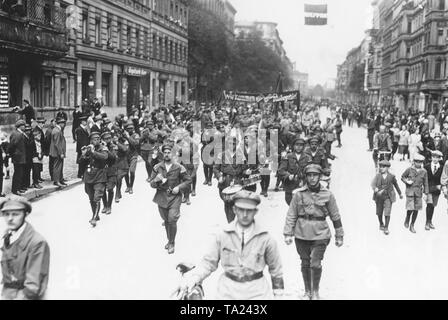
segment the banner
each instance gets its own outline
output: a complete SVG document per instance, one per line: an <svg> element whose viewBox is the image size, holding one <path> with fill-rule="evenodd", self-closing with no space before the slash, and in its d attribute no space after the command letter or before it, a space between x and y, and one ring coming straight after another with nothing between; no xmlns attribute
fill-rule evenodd
<svg viewBox="0 0 448 320"><path fill-rule="evenodd" d="M305 15L305 25L326 25L327 23L327 17L328 9L326 4L313 5L311 4L305 4L305 9L304 7Z"/></svg>
<svg viewBox="0 0 448 320"><path fill-rule="evenodd" d="M252 93L240 93L236 92L234 93L230 92L228 93L224 91L223 95L225 100L231 101L252 103L266 102L264 103L273 102L280 102L293 101L297 101L299 97L299 91L295 91L282 93L270 93L264 94L258 93L260 94Z"/></svg>

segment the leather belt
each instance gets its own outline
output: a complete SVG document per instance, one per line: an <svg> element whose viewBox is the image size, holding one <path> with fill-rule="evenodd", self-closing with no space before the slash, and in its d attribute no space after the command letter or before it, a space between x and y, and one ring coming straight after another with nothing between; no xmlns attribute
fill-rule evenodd
<svg viewBox="0 0 448 320"><path fill-rule="evenodd" d="M326 217L319 217L308 215L304 215L302 216L298 216L299 219L309 220L310 221L325 221L326 219Z"/></svg>
<svg viewBox="0 0 448 320"><path fill-rule="evenodd" d="M24 287L24 282L22 281L14 281L16 282L4 283L3 286L5 288L20 290L22 290L26 287Z"/></svg>
<svg viewBox="0 0 448 320"><path fill-rule="evenodd" d="M260 279L263 277L263 272L256 273L252 275L238 276L232 274L228 272L225 272L225 276L234 281L237 282L243 283L252 281Z"/></svg>

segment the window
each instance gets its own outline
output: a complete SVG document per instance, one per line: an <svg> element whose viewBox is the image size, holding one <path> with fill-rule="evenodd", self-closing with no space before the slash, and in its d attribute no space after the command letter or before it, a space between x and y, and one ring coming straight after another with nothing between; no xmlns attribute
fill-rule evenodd
<svg viewBox="0 0 448 320"><path fill-rule="evenodd" d="M84 13L82 16L82 36L84 40L89 40L88 27L88 17L87 13Z"/></svg>
<svg viewBox="0 0 448 320"><path fill-rule="evenodd" d="M445 10L445 0L439 0L439 5L438 9L441 10Z"/></svg>
<svg viewBox="0 0 448 320"><path fill-rule="evenodd" d="M117 45L119 49L122 49L122 27L123 27L121 22L118 22L117 25Z"/></svg>
<svg viewBox="0 0 448 320"><path fill-rule="evenodd" d="M43 105L44 107L48 107L52 106L52 82L52 77L50 76L44 76L43 87Z"/></svg>
<svg viewBox="0 0 448 320"><path fill-rule="evenodd" d="M440 79L441 77L442 67L441 69L442 65L442 61L441 59L437 59L435 65L435 69L434 78L436 79Z"/></svg>
<svg viewBox="0 0 448 320"><path fill-rule="evenodd" d="M43 9L44 17L45 24L49 25L50 24L53 22L52 15L52 7L53 5L47 2L45 4Z"/></svg>
<svg viewBox="0 0 448 320"><path fill-rule="evenodd" d="M186 92L186 84L183 80L183 82L181 82L181 93L182 97L185 96Z"/></svg>
<svg viewBox="0 0 448 320"><path fill-rule="evenodd" d="M169 56L168 43L168 39L167 37L165 39L164 48L165 54L164 59L167 63L169 60Z"/></svg>
<svg viewBox="0 0 448 320"><path fill-rule="evenodd" d="M149 45L148 32L146 29L144 32L144 37L143 41L144 47L144 56L149 56Z"/></svg>
<svg viewBox="0 0 448 320"><path fill-rule="evenodd" d="M68 105L67 100L67 91L68 93L67 86L67 79L63 79L62 77L61 81L60 90L60 105L62 106L66 106Z"/></svg>
<svg viewBox="0 0 448 320"><path fill-rule="evenodd" d="M163 46L163 41L161 37L159 37L159 44L158 48L159 54L159 60L163 60L163 52L165 49Z"/></svg>
<svg viewBox="0 0 448 320"><path fill-rule="evenodd" d="M412 33L412 23L413 22L409 21L407 27L407 32L408 34Z"/></svg>
<svg viewBox="0 0 448 320"><path fill-rule="evenodd" d="M126 44L129 50L130 48L131 50L131 26L128 25L127 27Z"/></svg>
<svg viewBox="0 0 448 320"><path fill-rule="evenodd" d="M170 17L173 17L174 15L174 5L172 1L170 4Z"/></svg>
<svg viewBox="0 0 448 320"><path fill-rule="evenodd" d="M140 53L140 47L141 49L140 40L140 30L137 29L136 32L136 54L139 55Z"/></svg>
<svg viewBox="0 0 448 320"><path fill-rule="evenodd" d="M112 43L112 19L110 18L108 18L107 23L107 27L106 31L107 35L107 44L109 47Z"/></svg>
<svg viewBox="0 0 448 320"><path fill-rule="evenodd" d="M173 48L173 42L171 41L169 41L169 51L170 49L169 56L169 62L172 63L173 63L174 58L173 60L174 53Z"/></svg>
<svg viewBox="0 0 448 320"><path fill-rule="evenodd" d="M102 96L104 105L108 106L110 90L109 91L109 86L111 75L107 73L103 73L102 76Z"/></svg>
<svg viewBox="0 0 448 320"><path fill-rule="evenodd" d="M97 17L95 20L95 42L97 45L101 45L101 22L100 17Z"/></svg>
<svg viewBox="0 0 448 320"><path fill-rule="evenodd" d="M440 28L438 30L437 45L443 45L444 43L444 29Z"/></svg>
<svg viewBox="0 0 448 320"><path fill-rule="evenodd" d="M153 34L152 45L152 58L154 58L158 57L157 50L158 49L157 46L157 38L156 34Z"/></svg>

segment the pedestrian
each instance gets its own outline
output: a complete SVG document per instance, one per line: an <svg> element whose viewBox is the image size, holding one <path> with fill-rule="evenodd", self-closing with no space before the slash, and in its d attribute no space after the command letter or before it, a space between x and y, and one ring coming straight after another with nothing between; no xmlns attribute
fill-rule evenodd
<svg viewBox="0 0 448 320"><path fill-rule="evenodd" d="M186 170L183 166L173 161L172 149L173 149L171 145L165 145L162 147L163 157L163 161L155 166L151 178L151 187L157 190L153 200L158 206L159 212L164 224L167 236L168 242L165 247L169 254L173 254L175 250L175 240L177 232L177 222L180 217L180 208L182 201L182 193L188 188L191 183L191 179Z"/></svg>
<svg viewBox="0 0 448 320"><path fill-rule="evenodd" d="M36 155L36 147L33 133L32 132L31 126L27 124L25 127L25 131L26 137L25 141L26 149L26 161L24 169L24 173L22 183L22 188L23 190L27 190L31 188L31 182L30 178L33 166L33 159Z"/></svg>
<svg viewBox="0 0 448 320"><path fill-rule="evenodd" d="M415 156L421 152L419 151L423 151L423 150L421 142L421 135L419 134L419 130L420 129L416 128L410 130L409 143L409 157L411 161L412 162Z"/></svg>
<svg viewBox="0 0 448 320"><path fill-rule="evenodd" d="M375 121L373 117L369 114L367 118L367 136L369 144L369 147L368 152L373 151L374 145L375 126Z"/></svg>
<svg viewBox="0 0 448 320"><path fill-rule="evenodd" d="M88 116L84 115L80 117L79 118L80 124L78 128L76 128L75 132L76 150L77 154L77 158L76 162L78 165L78 171L77 176L78 178L82 178L86 168L81 164L80 160L82 153L82 148L90 144L89 134L90 135L89 129L87 123L87 117Z"/></svg>
<svg viewBox="0 0 448 320"><path fill-rule="evenodd" d="M76 142L76 131L79 127L81 123L81 119L79 118L83 117L83 114L81 109L79 105L75 105L75 109L72 114L72 120L73 118L72 125L72 133L73 141ZM87 117L86 118L87 120Z"/></svg>
<svg viewBox="0 0 448 320"><path fill-rule="evenodd" d="M44 182L43 177L42 179L43 165L43 157L49 153L49 145L46 140L44 130L44 126L46 122L45 118L43 117L37 117L37 121L36 119L37 125L34 127L33 132L35 136L35 137L40 136L40 151L42 155L42 159L40 161L40 170L38 178L38 182L40 183Z"/></svg>
<svg viewBox="0 0 448 320"><path fill-rule="evenodd" d="M263 300L282 297L284 288L283 274L280 253L276 241L261 224L256 221L255 217L259 210L258 206L261 201L260 197L253 192L242 190L233 196L234 202L233 206L237 219L215 235L215 240L211 244L200 264L185 280L181 285L181 291L192 289L196 284L200 284L217 269L220 262L224 270L218 281L216 300ZM268 281L263 272L268 265L272 286Z"/></svg>
<svg viewBox="0 0 448 320"><path fill-rule="evenodd" d="M8 150L7 152L8 144L6 143L7 137L6 139L6 135L3 131L0 134L0 169L1 167L0 176L0 197L5 197L5 195L3 192L4 172L3 167L6 167L6 161L9 161L7 154Z"/></svg>
<svg viewBox="0 0 448 320"><path fill-rule="evenodd" d="M12 187L11 192L16 195L22 194L27 191L22 189L25 169L26 163L26 137L25 130L26 122L23 120L18 120L15 125L16 129L11 133L8 154L10 154L14 168L12 183Z"/></svg>
<svg viewBox="0 0 448 320"><path fill-rule="evenodd" d="M439 198L441 193L442 187L441 179L444 168L441 164L443 157L443 153L437 150L436 151L432 151L431 162L425 166L425 170L427 171L429 192L426 209L426 219L425 230L428 231L435 228L432 221L434 213L435 207L437 207Z"/></svg>
<svg viewBox="0 0 448 320"><path fill-rule="evenodd" d="M311 161L311 160L304 151L305 147L305 140L302 138L296 138L293 144L293 151L287 155L287 158L282 160L279 169L279 174L283 181L283 185L285 193L285 200L289 207L293 196L293 191L303 186L303 170Z"/></svg>
<svg viewBox="0 0 448 320"><path fill-rule="evenodd" d="M414 226L418 215L418 211L422 209L422 198L428 196L429 192L428 179L428 175L426 170L422 166L425 159L422 155L416 154L414 157L412 166L404 171L402 175L401 179L406 185L406 208L407 212L406 219L404 224L405 228L409 228L412 233L416 233Z"/></svg>
<svg viewBox="0 0 448 320"><path fill-rule="evenodd" d="M18 107L13 108L13 111L18 113L23 116L26 123L27 124L31 125L32 121L36 119L35 112L34 108L31 105L29 101L25 99L26 100L23 100L24 105L23 108Z"/></svg>
<svg viewBox="0 0 448 320"><path fill-rule="evenodd" d="M105 190L107 179L107 173L106 168L108 157L108 151L107 147L101 144L101 137L98 132L94 132L89 135L90 143L88 146L82 148L82 153L80 161L86 169L83 175L83 179L85 186L85 191L88 196L92 212L92 219L88 222L94 227L96 227L98 221L100 221L99 215L101 207L101 201Z"/></svg>
<svg viewBox="0 0 448 320"><path fill-rule="evenodd" d="M319 288L322 272L322 262L326 249L330 242L331 236L331 232L325 218L329 215L335 229L336 237L336 246L340 248L343 244L343 239L344 233L338 207L334 195L320 184L322 169L319 165L311 164L304 169L306 184L295 193L288 211L283 232L285 239L285 243L288 245L295 241L296 248L302 262L301 267L302 275L305 287L305 299L316 300L320 299L319 292Z"/></svg>
<svg viewBox="0 0 448 320"><path fill-rule="evenodd" d="M34 155L32 159L32 178L33 182L32 187L36 189L40 189L44 188L40 185L41 179L41 173L43 169L43 160L42 145L41 143L43 138L42 131L37 125L32 131L32 137L34 140Z"/></svg>
<svg viewBox="0 0 448 320"><path fill-rule="evenodd" d="M341 140L341 135L343 131L342 126L343 125L339 115L339 113L336 117L335 123L334 126L337 138L338 143L337 148L341 148L342 147Z"/></svg>
<svg viewBox="0 0 448 320"><path fill-rule="evenodd" d="M60 187L64 187L68 185L64 182L63 174L64 160L66 156L66 140L64 134L64 129L67 121L61 118L56 120L56 125L52 131L51 135L50 154L53 159L53 169L52 167L53 175L53 179L54 185Z"/></svg>
<svg viewBox="0 0 448 320"><path fill-rule="evenodd" d="M396 153L397 153L399 146L400 134L400 130L396 121L391 129L391 133L392 137L391 136L392 142L392 151L391 158L393 161Z"/></svg>
<svg viewBox="0 0 448 320"><path fill-rule="evenodd" d="M105 186L105 191L103 195L103 209L102 213L109 215L112 213L112 203L114 199L114 188L116 187L117 183L118 168L116 163L117 159L118 146L113 143L113 136L111 132L105 131L101 136L102 142L106 147L108 151L107 166L106 170L107 180Z"/></svg>
<svg viewBox="0 0 448 320"><path fill-rule="evenodd" d="M376 214L378 218L380 226L380 230L384 232L385 236L390 234L389 228L392 206L395 201L396 203L396 194L394 188L396 189L399 195L400 199L404 199L395 176L388 171L392 164L387 160L383 160L379 162L379 171L374 178L371 184L374 193L373 195L373 199L376 205ZM385 224L383 221L383 214L385 218Z"/></svg>
<svg viewBox="0 0 448 320"><path fill-rule="evenodd" d="M147 127L141 131L141 139L139 139L141 156L144 161L147 174L147 181L150 182L150 177L152 173L153 167L154 155L157 156L158 142L160 132L155 129L153 120L147 120L145 126Z"/></svg>
<svg viewBox="0 0 448 320"><path fill-rule="evenodd" d="M53 181L53 174L54 160L55 160L51 155L50 157L50 152L51 140L52 132L56 125L55 119L51 119L50 122L49 126L46 128L44 137L43 152L44 156L48 156L49 158L48 168L49 170L50 180Z"/></svg>
<svg viewBox="0 0 448 320"><path fill-rule="evenodd" d="M400 138L399 139L399 154L401 154L402 158L401 157L400 161L404 161L405 160L405 156L408 155L408 161L410 158L409 149L408 144L409 146L409 140L410 134L407 128L407 125L402 125L402 129L399 134Z"/></svg>
<svg viewBox="0 0 448 320"><path fill-rule="evenodd" d="M2 268L3 280L2 299L9 300L36 300L43 299L45 295L49 278L50 250L47 242L26 220L28 215L32 212L32 206L24 197L9 197L0 204L0 209L5 220L6 224L6 232L3 238L2 255Z"/></svg>

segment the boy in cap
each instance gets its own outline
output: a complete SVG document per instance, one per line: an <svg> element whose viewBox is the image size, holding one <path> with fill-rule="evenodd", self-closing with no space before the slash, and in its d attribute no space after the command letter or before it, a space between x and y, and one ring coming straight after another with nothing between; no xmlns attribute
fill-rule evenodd
<svg viewBox="0 0 448 320"><path fill-rule="evenodd" d="M432 222L435 207L437 206L442 187L441 179L444 168L441 164L443 157L443 153L437 150L436 151L432 151L431 162L425 166L428 176L428 181L429 193L427 201L426 212L426 219L425 230L428 231L435 228Z"/></svg>
<svg viewBox="0 0 448 320"><path fill-rule="evenodd" d="M158 206L160 215L163 220L166 231L168 242L165 247L169 254L173 254L175 249L175 240L177 232L177 222L180 217L180 208L182 201L182 193L186 191L189 187L191 183L191 179L186 170L183 166L177 163L172 160L172 147L169 145L164 145L162 149L163 155L164 156L163 161L155 166L151 178L151 187L157 190L153 200Z"/></svg>
<svg viewBox="0 0 448 320"><path fill-rule="evenodd" d="M405 170L405 171L402 175L401 179L406 185L406 206L407 214L404 226L405 228L409 228L412 233L416 233L414 226L418 215L418 211L422 209L422 200L423 196L427 197L429 193L428 178L427 171L423 167L423 163L425 159L422 155L416 154L414 157L413 163L411 167ZM411 219L411 215L412 217L411 225L409 224Z"/></svg>
<svg viewBox="0 0 448 320"><path fill-rule="evenodd" d="M331 236L331 232L326 220L327 215L331 218L336 234L336 246L340 248L343 244L343 239L344 233L338 207L334 195L327 189L320 184L322 169L319 165L311 164L304 169L306 185L301 188L295 193L288 211L283 232L285 239L285 243L288 245L295 241L297 251L302 261L301 269L305 288L305 298L312 300L319 300L319 288L322 272L322 262L326 249L330 242Z"/></svg>
<svg viewBox="0 0 448 320"><path fill-rule="evenodd" d="M374 193L373 198L376 204L376 212L380 225L380 230L384 232L385 235L389 235L389 227L392 205L396 200L396 194L394 188L396 189L399 195L400 199L404 198L402 194L395 176L389 173L389 168L392 166L388 160L383 160L379 162L379 173L376 174L371 184ZM385 223L384 225L383 218L383 213L385 218Z"/></svg>
<svg viewBox="0 0 448 320"><path fill-rule="evenodd" d="M255 216L258 212L258 206L261 201L260 197L253 192L242 190L233 196L233 207L236 217L235 222L229 224L216 235L200 264L186 279L181 285L180 291L191 290L195 285L200 283L218 268L220 262L225 272L219 277L216 300L263 300L282 297L284 286L281 257L276 241L263 226L256 222ZM270 274L272 286L269 285L268 280L263 273L267 265Z"/></svg>
<svg viewBox="0 0 448 320"><path fill-rule="evenodd" d="M2 261L8 263L2 263L3 284L2 295L2 299L13 300L29 300L42 299L46 291L49 277L50 250L47 241L26 221L26 217L32 212L32 206L25 198L12 196L0 203L0 210L6 222L6 232L3 237L2 252Z"/></svg>

